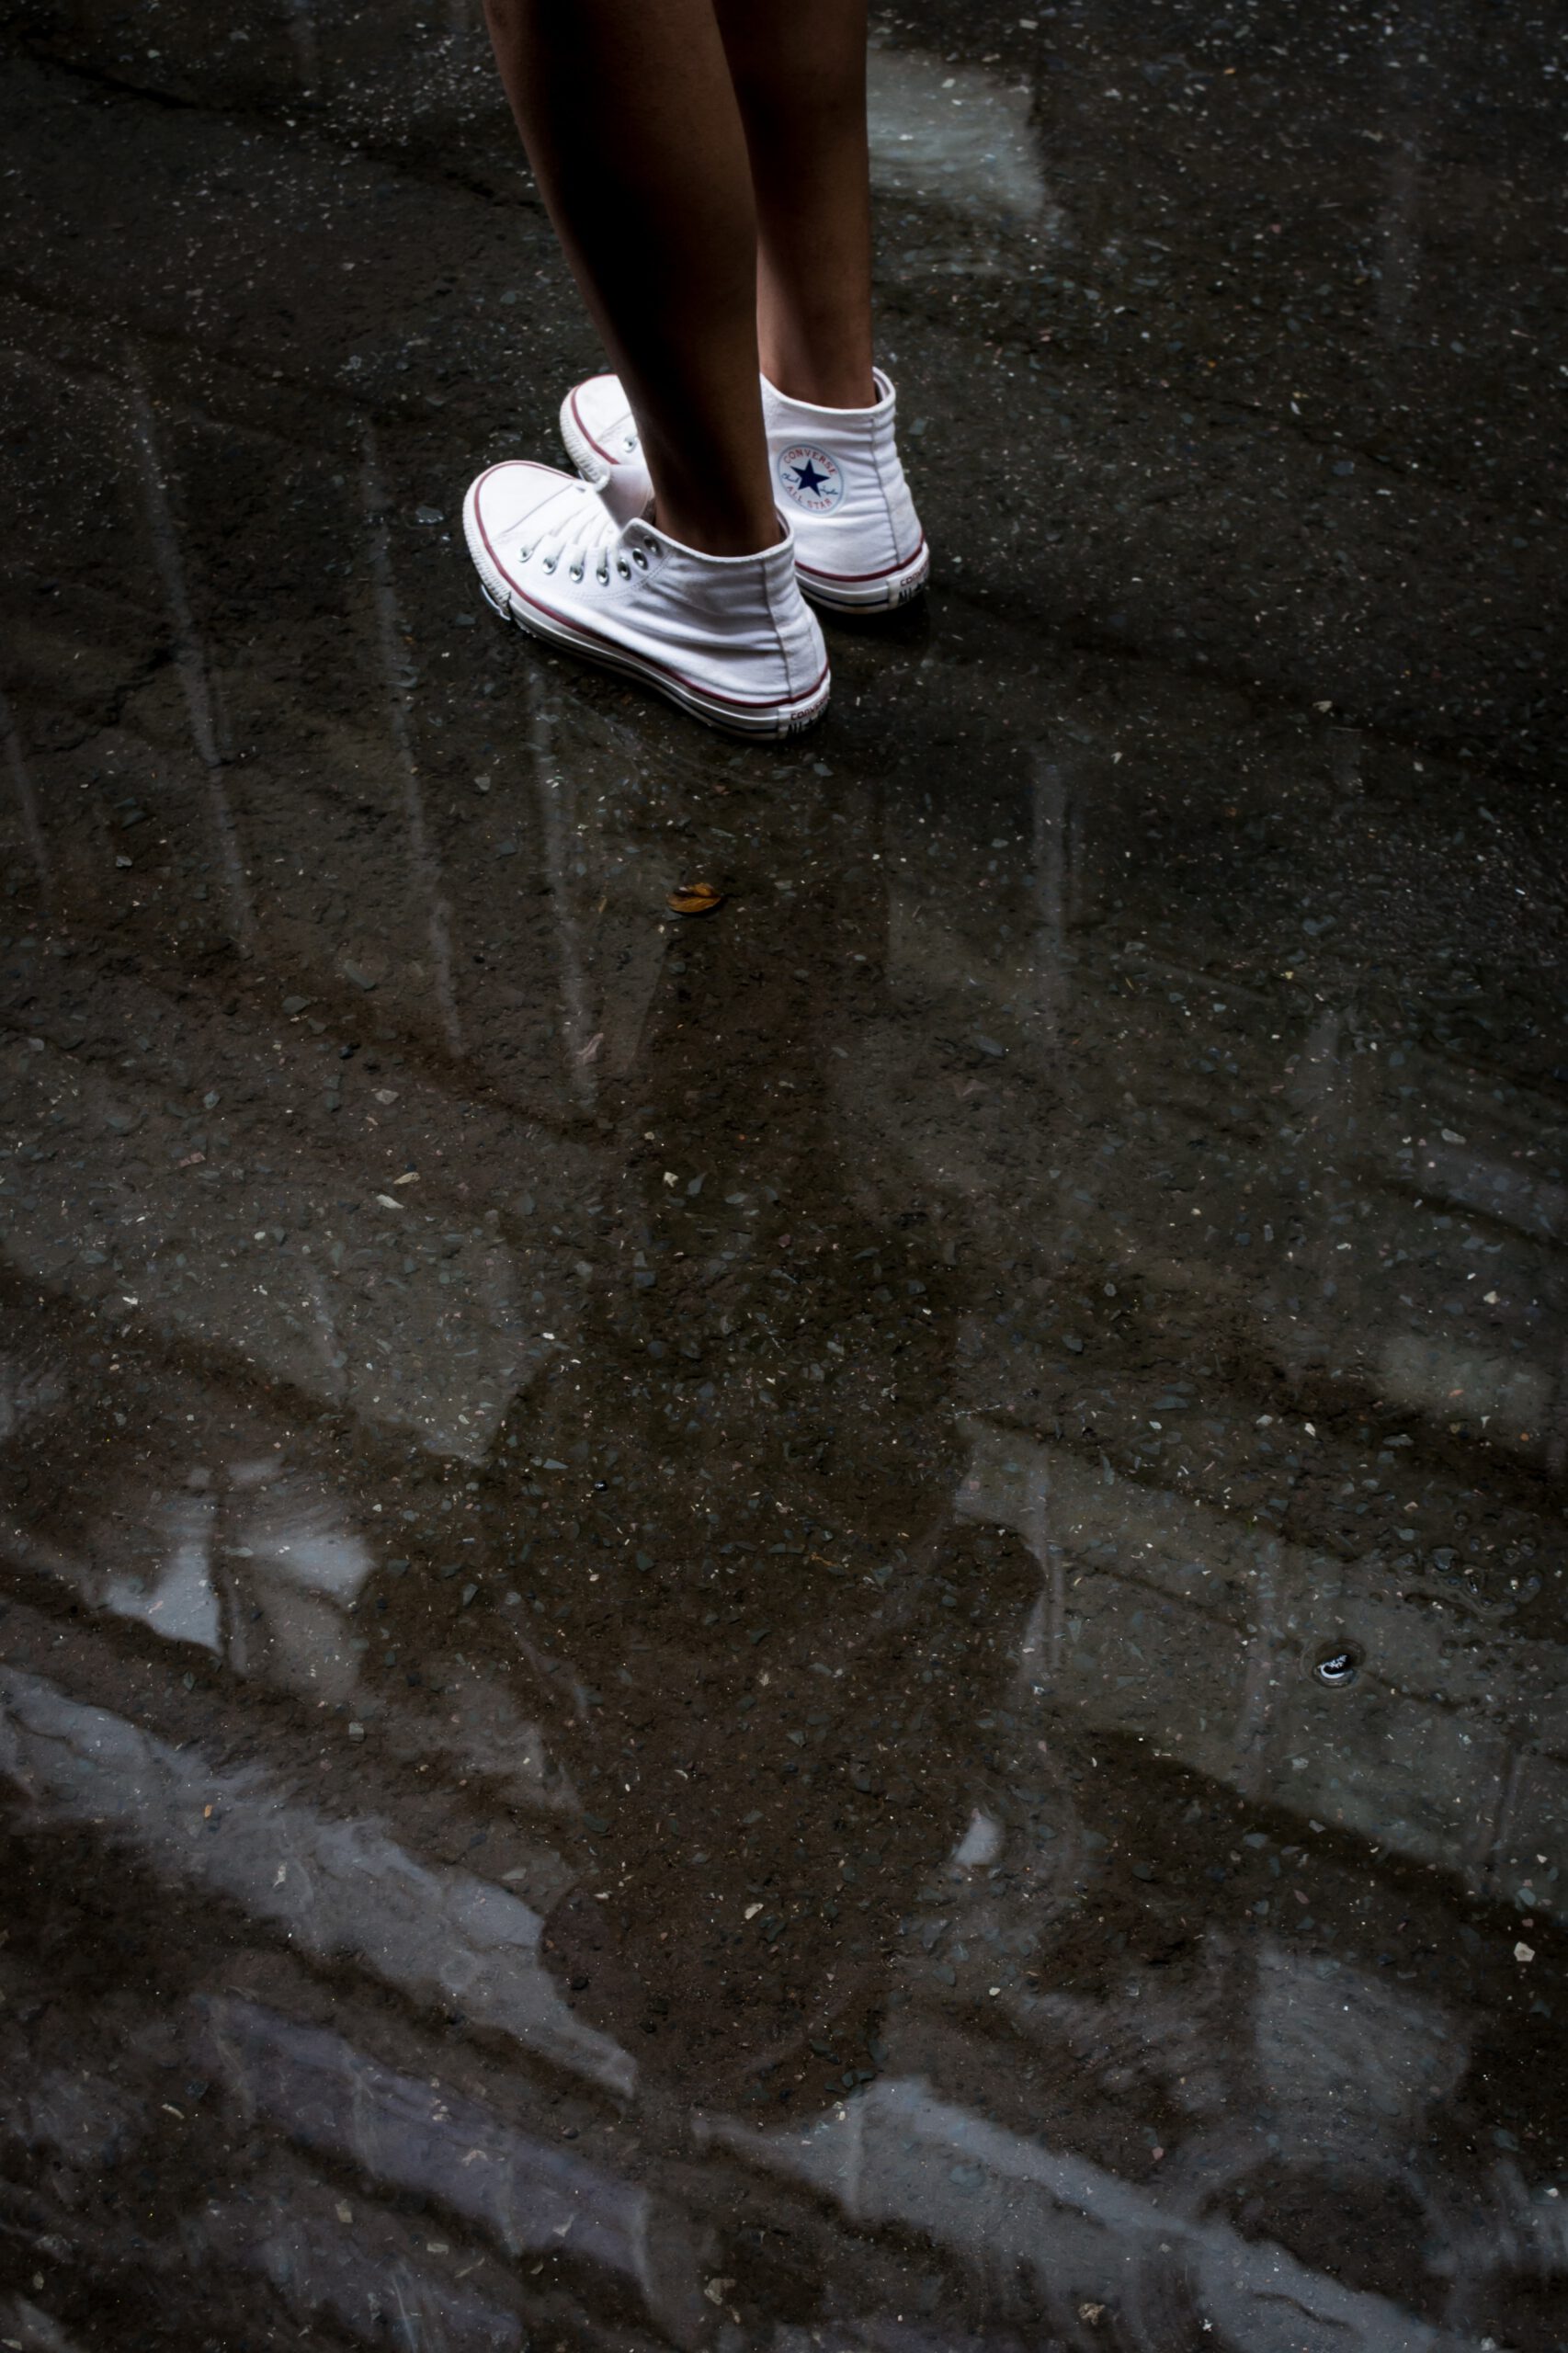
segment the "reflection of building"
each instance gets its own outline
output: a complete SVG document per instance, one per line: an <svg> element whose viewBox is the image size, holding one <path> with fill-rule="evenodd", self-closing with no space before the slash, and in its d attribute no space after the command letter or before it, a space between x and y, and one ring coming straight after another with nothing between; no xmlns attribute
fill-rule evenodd
<svg viewBox="0 0 1568 2353"><path fill-rule="evenodd" d="M292 1949L325 1960L356 1955L388 1984L462 2005L469 2016L623 2094L634 2079L631 2063L575 2025L537 1961L540 1917L518 1895L473 1874L433 1870L403 1848L372 1820L347 1820L287 1800L258 1767L221 1773L109 1711L72 1702L43 1678L16 1673L6 1683L7 1770L42 1817L82 1821L126 1834L155 1877L236 1903L250 1920L279 1926Z"/></svg>
<svg viewBox="0 0 1568 2353"><path fill-rule="evenodd" d="M288 1131L270 1151L253 1112L312 1103L324 1074L341 1090L339 1050L301 1036L297 1021L289 1028L290 1060L258 1030L229 1026L209 1093L237 1107L203 1113L201 1094L154 1063L128 1079L50 1047L14 1049L7 1092L23 1133L51 1138L50 1180L18 1185L4 1246L13 1268L100 1305L114 1326L163 1331L176 1345L216 1347L324 1406L341 1406L388 1427L410 1429L437 1452L480 1460L508 1404L552 1350L540 1334L573 1311L559 1279L443 1193L439 1165L456 1113L445 1094L399 1072L396 1154L381 1139L374 1074L355 1085L348 1135ZM524 1120L495 1116L491 1142L519 1193L538 1167L546 1202L556 1188L586 1183L591 1162ZM174 1006L136 986L116 992L113 1017L165 1038L177 1028ZM403 1164L412 1142L425 1163L412 1181ZM247 1131L260 1159L244 1162Z"/></svg>
<svg viewBox="0 0 1568 2353"><path fill-rule="evenodd" d="M1343 1825L1538 1912L1562 1911L1568 1744L1553 1605L1558 1537L1534 1474L1560 1468L1565 1416L1561 1188L1545 1106L1433 1051L1381 1034L1371 1016L1309 1010L1304 1029L1233 955L1176 961L1144 932L1101 949L1105 883L1139 814L1085 730L1066 762L1031 765L1028 884L983 910L929 887L953 847L894 806L888 1006L843 1095L845 1118L983 1227L987 1256L1033 1270L969 1326L958 1399L973 1453L959 1509L1015 1530L1039 1559L1044 1585L1026 1668L1061 1704L1230 1784L1248 1799ZM1330 1692L1312 1677L1319 1656L1349 1644L1355 1686Z"/></svg>
<svg viewBox="0 0 1568 2353"><path fill-rule="evenodd" d="M1199 2336L1248 2353L1333 2341L1383 2353L1473 2344L1483 2327L1533 2353L1528 2307L1560 2291L1568 2249L1543 2158L1474 2083L1472 1994L1431 1980L1429 1954L1481 1946L1455 1881L1558 1905L1553 1650L1511 1597L1546 1558L1516 1501L1495 1553L1430 1542L1463 1498L1409 1395L1370 1440L1275 1391L1262 1427L1241 1381L1120 1317L1201 1296L1294 1381L1307 1358L1378 1359L1372 1283L1325 1271L1343 1232L1235 1190L1311 1271L1247 1283L1216 1181L1149 1126L1119 1144L1087 1073L1030 1064L1040 1100L989 1126L964 1108L1036 1050L1008 1028L1025 974L991 989L974 1069L927 1087L917 1059L953 1022L942 1006L904 1022L895 1113L877 1027L856 1038L845 1119L873 1191L892 1134L964 1202L963 1243L999 1304L957 1322L956 1401L968 1453L959 1518L1014 1531L1040 1569L1040 1594L1009 1676L963 1695L977 1725L951 1864L908 1892L877 2048L844 2049L840 2103L787 2122L715 2103L676 2165L657 2057L583 2021L540 1959L540 1923L574 1880L583 1757L618 1764L580 1683L501 1668L464 1630L467 1486L553 1351L593 1360L570 1208L621 1181L579 1143L497 1119L481 1169L527 1154L528 1212L439 1204L426 1171L461 1098L418 1114L419 1211L375 1209L413 1243L369 1222L379 1173L350 1143L296 1163L288 1214L246 1175L206 1186L212 1209L142 1242L148 1178L59 1200L54 1165L11 1232L12 1270L75 1301L5 1387L8 1463L83 1462L70 1495L24 1493L11 1536L4 1765L16 1835L45 1870L72 1838L113 1859L119 1932L135 1940L176 1906L187 1956L177 2000L119 1992L112 2060L89 1998L44 1985L26 1940L7 1947L9 2141L38 2246L77 2245L89 2187L182 2147L155 2229L100 2212L83 2258L104 2277L143 2281L196 2253L189 2323L222 2332L235 2302L361 2341L515 2348L551 2327L568 2343L1032 2353L1043 2340L1176 2353ZM107 1319L121 1376L158 1396L165 1436L87 1445L96 1392L76 1376ZM987 970L944 934L942 894L909 888L899 987ZM120 1131L85 1126L59 1069L34 1112L85 1164ZM1499 1291L1531 1280L1492 1221L1475 1233ZM460 1566L414 1595L396 1566L413 1520L422 1558ZM331 1417L318 1441L254 1382L258 1373ZM1325 1645L1353 1646L1358 1680L1329 1691L1310 1672ZM1021 1295L992 1271L1025 1255L1019 1225L1048 1237ZM1202 1220L1179 1190L1180 1248L1161 1168L1205 1179ZM1042 1034L1070 1040L1074 1004L1060 972ZM575 967L590 1038L604 1029L590 961ZM1064 1376L1094 1409L1068 1423L1048 1386ZM1290 1340L1290 1297L1311 1302L1312 1351ZM531 1514L557 1474L540 1461L520 1491ZM1087 1733L1103 1786L1067 1772ZM1397 1536L1408 1501L1424 1498L1421 1544ZM1514 1929L1480 1912L1506 1967ZM1324 1198L1361 1230L1352 1187Z"/></svg>
<svg viewBox="0 0 1568 2353"><path fill-rule="evenodd" d="M1568 1805L1568 1728L1554 1646L1489 1630L1480 1637L1457 1611L1438 1615L1437 1580L1419 1577L1420 1597L1394 1593L1379 1569L1254 1534L1221 1511L1085 1463L1081 1456L977 1420L974 1461L960 1506L976 1518L1010 1525L1040 1547L1048 1592L1031 1633L1035 1677L1096 1727L1126 1733L1266 1804L1354 1829L1376 1844L1502 1888L1533 1881L1533 1909L1568 1908L1568 1884L1516 1860L1557 1842ZM1313 1679L1319 1658L1348 1644L1357 1663L1355 1686L1338 1692Z"/></svg>
<svg viewBox="0 0 1568 2353"><path fill-rule="evenodd" d="M189 1493L154 1510L148 1569L128 1565L142 1557L134 1537L120 1529L97 1531L88 1547L92 1558L118 1557L128 1564L108 1572L85 1596L119 1616L143 1619L169 1640L197 1643L224 1658L236 1674L256 1675L264 1662L268 1679L330 1699L347 1699L358 1678L343 1610L351 1604L373 1563L368 1546L335 1520L330 1501L312 1510L278 1487L278 1466L266 1460L234 1464L221 1487L205 1467L190 1474Z"/></svg>
<svg viewBox="0 0 1568 2353"><path fill-rule="evenodd" d="M517 2344L536 2308L527 2280L548 2271L539 2313L590 2332L623 2311L661 2342L699 2343L710 2299L751 2302L749 2230L733 2231L737 2205L779 2246L808 2245L822 2317L849 2332L880 2325L884 2237L929 2249L898 2290L943 2344L945 2315L1025 2294L1028 2310L1068 2335L1085 2304L1115 2313L1116 2343L1162 2353L1208 2317L1223 2345L1293 2348L1304 2325L1376 2353L1473 2343L1473 2332L1418 2322L1391 2292L1346 2280L1340 2197L1407 2203L1430 2236L1435 2278L1482 2302L1497 2268L1550 2277L1568 2264L1562 2205L1531 2199L1517 2159L1496 2157L1480 2185L1444 2189L1412 2157L1465 2072L1463 2033L1423 1995L1335 1961L1318 1964L1266 1935L1245 1954L1219 1934L1191 1994L1131 1984L1107 2003L1028 1988L1012 1963L967 2019L944 1993L941 1959L968 1936L998 1969L993 1921L1030 1917L1028 1877L958 1865L934 1896L951 1932L935 1949L913 1936L882 2072L818 2118L788 2127L709 2115L677 2196L640 2188L642 2104L631 2059L577 2025L537 1965L538 1914L491 1879L423 1861L370 1820L342 1817L343 1773L322 1811L252 1764L224 1771L16 1669L6 1675L3 1767L28 1836L89 1827L199 1921L190 1993L172 2013L125 2010L115 2099L79 2097L97 2063L92 2011L39 1998L11 1966L9 2056L9 2147L48 2160L56 2184L142 2163L174 2121L181 2148L228 2149L248 2118L257 2151L175 2211L220 2300L235 2275L257 2273L301 2319L330 2315L369 2343L400 2308L452 2347ZM1015 2053L1038 2049L1051 2073L1093 2105L1125 2106L1135 2077L1153 2088L1172 2146L1133 2173L1009 2120L1008 2060L994 2040L1000 1991ZM1288 2181L1321 2182L1327 2237L1317 2265L1271 2240L1267 2214ZM444 2011L490 2039L479 2092L437 2027ZM903 2049L967 2081L967 2100L899 2070ZM90 2261L132 2259L108 2215L85 2252ZM51 2224L34 2187L35 2231L80 2230L64 2208ZM324 2025L312 1972L330 1964L336 1987ZM239 1967L262 1996L221 1991ZM736 2343L796 2343L748 2326Z"/></svg>
<svg viewBox="0 0 1568 2353"><path fill-rule="evenodd" d="M392 1188L380 1129L333 1127L268 1178L267 1122L208 1141L174 1191L173 1079L97 1099L71 1047L21 1064L32 1135L71 1147L25 1180L6 1246L13 1275L67 1302L6 1385L6 1461L29 1476L15 1501L4 1761L15 1834L46 1871L70 1838L112 1858L119 1932L135 1940L177 1906L187 1959L177 2000L120 1993L112 2061L86 1997L45 1986L25 1939L6 1948L14 2171L35 2200L35 2245L72 2243L89 2186L185 2137L155 2231L100 2213L84 2259L104 2277L146 2280L177 2246L200 2257L189 2313L221 2336L233 2300L374 2345L392 2327L460 2353L556 2328L566 2342L903 2349L1097 2342L1178 2353L1202 2327L1235 2353L1294 2353L1300 2331L1386 2353L1497 2339L1536 2351L1521 2313L1560 2290L1568 2253L1544 2158L1472 2080L1473 1993L1431 1979L1431 1955L1482 1948L1455 1881L1506 1893L1533 1923L1560 1904L1555 1655L1516 1597L1548 1556L1513 1490L1503 1523L1449 1529L1466 1496L1409 1392L1363 1442L1355 1413L1314 1415L1292 1383L1428 1344L1389 1318L1411 1274L1362 1260L1401 1225L1359 1219L1369 1180L1292 1190L1262 1201L1261 1154L1220 1170L1163 1106L1139 1112L1069 1051L1092 1001L1070 926L1096 832L1058 796L1036 844L1042 932L1013 972L951 932L943 889L900 883L891 983L906 1002L895 1061L874 1020L853 1036L840 1119L873 1197L892 1141L926 1165L973 1264L950 1382L968 1453L959 1518L1015 1532L1040 1576L1011 1673L961 1695L976 1723L950 1866L908 1890L876 2045L836 2050L841 2103L787 2123L715 2101L675 2167L658 2056L583 2019L540 1959L540 1924L574 1880L588 1768L620 1758L580 1677L500 1661L465 1632L468 1478L519 1429L541 1367L596 1357L585 1302L627 1272L587 1258L574 1212L622 1183L599 1147L487 1105L477 1146L449 1178L436 1157L468 1118L460 1086L384 1070L344 1087L355 1115L394 1111L415 1184ZM1440 1233L1506 1300L1552 1279L1538 1197ZM582 939L549 950L575 1026L634 1063L649 983L611 1019ZM78 1369L107 1332L117 1376L159 1402L155 1449L133 1406L105 1448ZM266 1093L268 1025L232 1022L213 1089ZM1199 1298L1220 1318L1236 1373L1201 1370L1180 1324ZM953 993L990 1044L942 1072ZM1475 1350L1550 1377L1535 1325ZM1283 1377L1260 1426L1244 1368L1276 1350ZM1330 1691L1310 1671L1327 1644L1355 1649L1357 1681ZM1245 1279L1238 1230L1297 1254ZM51 1458L85 1466L68 1494L33 1484ZM450 1580L399 1573L408 1532ZM543 1513L555 1471L536 1462L518 1508ZM1064 1777L1086 1733L1105 1786ZM1046 855L1057 824L1074 835L1071 880ZM79 2091L113 2077L100 2131ZM1516 1932L1480 1913L1506 1968ZM1344 2204L1372 2220L1346 2251Z"/></svg>
<svg viewBox="0 0 1568 2353"><path fill-rule="evenodd" d="M1225 2214L1226 2194L1252 2176L1267 2178L1272 2156L1261 2135L1234 2131L1223 2154L1219 2138L1176 2178L1146 2191L1086 2160L994 2125L937 2097L920 2082L894 2077L804 2132L786 2137L723 2122L712 2137L767 2168L811 2184L859 2228L896 2228L931 2240L998 2279L1022 2278L1049 2324L1071 2335L1075 2320L1116 2313L1123 2343L1165 2350L1207 2322L1222 2342L1265 2353L1292 2353L1305 2341L1434 2353L1473 2342L1469 2334L1422 2326L1393 2302L1299 2263L1267 2235L1238 2228ZM1375 2011L1354 2055L1387 2070L1386 2016ZM1550 2262L1562 2234L1547 2228L1539 2250ZM1343 1984L1315 2006L1344 2011ZM1320 2140L1308 2142L1311 2161L1324 2163ZM1533 2219L1521 2200L1517 2210L1534 2236ZM1361 2153L1369 2180L1381 2168ZM1445 2230L1458 2218L1441 2214L1430 2220Z"/></svg>

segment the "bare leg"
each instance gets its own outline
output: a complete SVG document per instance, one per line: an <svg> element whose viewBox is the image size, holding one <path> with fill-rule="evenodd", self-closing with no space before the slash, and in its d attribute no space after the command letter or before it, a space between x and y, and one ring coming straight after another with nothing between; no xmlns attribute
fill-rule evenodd
<svg viewBox="0 0 1568 2353"><path fill-rule="evenodd" d="M762 370L779 390L795 398L828 406L858 407L874 404L870 300L871 250L866 108L867 0L714 0L749 148L758 227L757 317Z"/></svg>
<svg viewBox="0 0 1568 2353"><path fill-rule="evenodd" d="M756 231L745 137L710 0L485 0L490 28L506 87L545 201L608 354L629 393L654 487L656 521L672 538L710 553L740 556L776 543L778 534L761 417L756 315Z"/></svg>

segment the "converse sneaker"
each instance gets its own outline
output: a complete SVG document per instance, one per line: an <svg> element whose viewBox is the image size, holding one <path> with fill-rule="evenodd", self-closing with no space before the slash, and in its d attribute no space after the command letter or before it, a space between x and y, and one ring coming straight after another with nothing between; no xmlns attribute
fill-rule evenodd
<svg viewBox="0 0 1568 2353"><path fill-rule="evenodd" d="M829 670L820 629L802 599L794 574L794 545L787 524L778 544L760 553L729 558L701 553L672 540L640 515L621 522L590 483L538 463L506 460L483 472L467 492L463 520L468 545L488 602L524 631L642 680L692 714L746 736L791 734L818 718L829 699Z"/></svg>
<svg viewBox="0 0 1568 2353"><path fill-rule="evenodd" d="M818 603L839 609L860 610L900 604L920 591L929 573L929 555L896 449L894 387L881 370L873 370L879 399L867 409L825 408L790 399L762 379L764 416L776 496L795 534L797 575L803 591ZM644 504L651 490L635 422L618 377L601 374L571 391L561 410L561 429L568 452L584 478L599 485L615 506Z"/></svg>

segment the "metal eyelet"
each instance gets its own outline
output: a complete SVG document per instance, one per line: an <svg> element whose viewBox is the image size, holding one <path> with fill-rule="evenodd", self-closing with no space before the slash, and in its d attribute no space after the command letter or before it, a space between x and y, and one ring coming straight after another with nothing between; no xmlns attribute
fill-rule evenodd
<svg viewBox="0 0 1568 2353"><path fill-rule="evenodd" d="M645 552L640 546L632 550L633 561L645 571L648 567L648 560Z"/></svg>
<svg viewBox="0 0 1568 2353"><path fill-rule="evenodd" d="M520 563L527 563L531 558L533 551L532 548L525 548L520 550L518 559Z"/></svg>
<svg viewBox="0 0 1568 2353"><path fill-rule="evenodd" d="M552 557L545 560L543 567L547 573L553 574L557 567L559 557Z"/></svg>
<svg viewBox="0 0 1568 2353"><path fill-rule="evenodd" d="M631 567L624 558L617 558L617 568L621 577L629 579L631 575Z"/></svg>
<svg viewBox="0 0 1568 2353"><path fill-rule="evenodd" d="M569 577L576 582L581 582L584 577L584 567L580 565L575 565L569 568Z"/></svg>
<svg viewBox="0 0 1568 2353"><path fill-rule="evenodd" d="M601 585L608 585L609 576L608 565L602 565L597 568L596 576Z"/></svg>

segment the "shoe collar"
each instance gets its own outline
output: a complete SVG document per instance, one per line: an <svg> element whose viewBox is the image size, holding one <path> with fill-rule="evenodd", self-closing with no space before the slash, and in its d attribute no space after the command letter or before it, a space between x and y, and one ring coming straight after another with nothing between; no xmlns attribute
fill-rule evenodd
<svg viewBox="0 0 1568 2353"><path fill-rule="evenodd" d="M879 397L875 403L868 406L848 408L830 407L798 400L783 392L763 374L762 382L767 394L801 418L821 419L827 429L854 421L884 420L892 411L896 397L894 386L883 371L873 366L872 372Z"/></svg>
<svg viewBox="0 0 1568 2353"><path fill-rule="evenodd" d="M653 501L649 496L637 515L621 529L620 545L629 546L639 543L669 555L684 557L706 566L738 567L763 563L786 568L793 566L795 552L794 534L789 520L780 513L776 514L780 532L778 540L767 548L738 556L721 556L693 548L662 530L650 516Z"/></svg>

